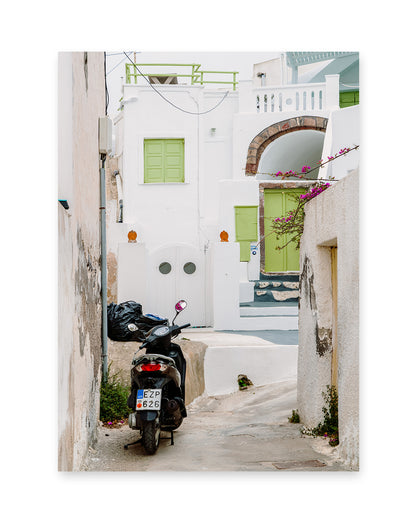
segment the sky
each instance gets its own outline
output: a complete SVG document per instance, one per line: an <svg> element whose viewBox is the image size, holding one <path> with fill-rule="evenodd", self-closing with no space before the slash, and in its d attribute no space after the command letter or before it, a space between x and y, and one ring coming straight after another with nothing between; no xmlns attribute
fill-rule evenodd
<svg viewBox="0 0 416 520"><path fill-rule="evenodd" d="M197 52L144 52L136 51L136 63L180 63L189 64L194 63L201 64L203 70L238 71L237 80L252 79L253 65L268 60L281 56L281 51L271 52ZM110 116L116 112L119 105L118 101L121 96L121 77L125 77L125 63L131 63L123 54L123 51L107 51L107 83L109 94L109 103L108 112ZM133 51L126 51L126 52L133 61Z"/></svg>

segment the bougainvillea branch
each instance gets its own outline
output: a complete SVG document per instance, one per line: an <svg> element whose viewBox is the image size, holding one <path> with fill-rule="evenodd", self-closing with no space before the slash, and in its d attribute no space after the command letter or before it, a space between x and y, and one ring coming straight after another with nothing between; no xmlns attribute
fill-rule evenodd
<svg viewBox="0 0 416 520"><path fill-rule="evenodd" d="M295 243L296 250L300 248L300 240L303 233L304 223L304 207L306 203L314 198L331 186L331 182L318 181L311 186L308 192L297 197L295 196L291 196L297 204L294 210L289 211L285 216L272 219L271 228L277 239L282 235L293 236L282 245L276 245L276 250L281 250L286 247L291 243Z"/></svg>
<svg viewBox="0 0 416 520"><path fill-rule="evenodd" d="M327 183L324 179L319 179L311 185L308 192L297 196L293 195L292 198L296 204L295 209L288 212L285 216L273 218L271 224L272 232L265 236L275 233L277 241L281 236L291 237L282 245L276 245L276 250L281 250L286 247L292 242L298 250L300 246L300 242L304 227L304 208L305 204L320 194L332 185L330 183L336 180L331 177ZM302 169L302 175L291 170L285 173L279 172L275 174L268 174L276 177L280 177L284 178L290 176L300 178L305 178L305 174L309 173L324 166L326 164L360 147L357 145L352 148L343 148L338 153L333 156L329 156L326 161L319 161L319 166L312 168L305 166Z"/></svg>
<svg viewBox="0 0 416 520"><path fill-rule="evenodd" d="M301 179L305 179L306 175L310 174L316 170L318 170L323 167L330 162L355 150L359 148L359 145L356 145L351 148L348 147L340 149L338 153L333 156L328 156L326 160L321 159L316 166L312 168L306 165L301 168L301 173L291 170L285 172L279 171L275 173L271 173L257 172L257 174L268 175L274 177L280 177L283 179L289 177L293 177Z"/></svg>

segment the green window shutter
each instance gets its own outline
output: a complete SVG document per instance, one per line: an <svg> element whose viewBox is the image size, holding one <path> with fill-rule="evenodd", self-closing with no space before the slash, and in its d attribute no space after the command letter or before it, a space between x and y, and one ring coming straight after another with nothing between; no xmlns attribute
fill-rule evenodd
<svg viewBox="0 0 416 520"><path fill-rule="evenodd" d="M359 104L359 92L358 90L356 91L352 91L340 92L340 108L343 108Z"/></svg>
<svg viewBox="0 0 416 520"><path fill-rule="evenodd" d="M250 243L258 240L258 222L257 218L258 210L258 206L235 206L235 217L236 237L236 241L240 243L240 261L244 261L246 262L250 260Z"/></svg>
<svg viewBox="0 0 416 520"><path fill-rule="evenodd" d="M157 183L164 182L163 151L163 140L144 140L144 183Z"/></svg>
<svg viewBox="0 0 416 520"><path fill-rule="evenodd" d="M163 183L184 182L184 139L144 139L144 183Z"/></svg>
<svg viewBox="0 0 416 520"><path fill-rule="evenodd" d="M175 140L165 140L165 148L164 152L165 166L165 178L164 182L184 182L184 140L182 139Z"/></svg>

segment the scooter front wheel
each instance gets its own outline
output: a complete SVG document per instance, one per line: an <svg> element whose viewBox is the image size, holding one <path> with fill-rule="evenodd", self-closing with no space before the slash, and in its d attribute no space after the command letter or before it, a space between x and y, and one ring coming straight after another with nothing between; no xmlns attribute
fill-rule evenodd
<svg viewBox="0 0 416 520"><path fill-rule="evenodd" d="M155 453L159 445L160 437L160 427L159 418L154 419L156 420L146 422L143 426L142 442L146 453L151 455Z"/></svg>

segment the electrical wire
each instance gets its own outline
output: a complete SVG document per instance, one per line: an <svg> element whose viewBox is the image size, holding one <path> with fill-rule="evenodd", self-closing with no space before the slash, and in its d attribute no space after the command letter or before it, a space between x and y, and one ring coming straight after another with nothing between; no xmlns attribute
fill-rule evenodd
<svg viewBox="0 0 416 520"><path fill-rule="evenodd" d="M227 91L222 99L212 108L206 111L202 112L194 112L188 111L178 106L173 103L159 92L150 82L125 52L125 55L139 73L159 96L172 106L177 109L185 113L193 115L203 115L208 113L216 109L225 99L228 95L230 91Z"/></svg>
<svg viewBox="0 0 416 520"><path fill-rule="evenodd" d="M119 63L110 70L107 74L108 75L113 71L122 63L126 60L125 59L124 57ZM129 54L132 54L133 51L130 51ZM127 54L123 52L124 53L119 53L122 54Z"/></svg>

